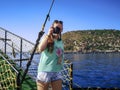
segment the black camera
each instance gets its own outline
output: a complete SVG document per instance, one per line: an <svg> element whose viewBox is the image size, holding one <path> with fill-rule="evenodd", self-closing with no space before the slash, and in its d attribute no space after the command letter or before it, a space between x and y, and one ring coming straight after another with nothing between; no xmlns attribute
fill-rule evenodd
<svg viewBox="0 0 120 90"><path fill-rule="evenodd" d="M53 34L59 34L60 32L60 28L59 27L55 27L53 31Z"/></svg>

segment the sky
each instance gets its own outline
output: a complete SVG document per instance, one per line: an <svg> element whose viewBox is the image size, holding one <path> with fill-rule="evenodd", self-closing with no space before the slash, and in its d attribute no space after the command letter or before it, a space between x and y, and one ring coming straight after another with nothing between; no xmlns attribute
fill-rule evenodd
<svg viewBox="0 0 120 90"><path fill-rule="evenodd" d="M47 21L44 31L45 31L45 34L47 34L49 28L54 20L59 19L57 20L62 20L64 24L64 29L63 33L68 32L66 31L81 30L85 30L104 29L115 29L120 30L120 0L55 0L52 8L50 14L50 20ZM4 28L9 31L14 33L34 43L35 43L36 40L38 36L38 32L40 31L45 20L51 5L52 1L53 0L0 0L0 27Z"/></svg>

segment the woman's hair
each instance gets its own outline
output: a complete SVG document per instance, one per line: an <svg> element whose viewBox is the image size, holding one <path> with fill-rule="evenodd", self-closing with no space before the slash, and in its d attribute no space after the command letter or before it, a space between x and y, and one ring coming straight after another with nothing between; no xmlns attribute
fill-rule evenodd
<svg viewBox="0 0 120 90"><path fill-rule="evenodd" d="M54 19L53 25L55 23L59 23L63 25L63 21L55 20Z"/></svg>
<svg viewBox="0 0 120 90"><path fill-rule="evenodd" d="M52 53L52 52L54 48L54 36L52 35L51 34L48 40L47 49L48 47L48 52ZM55 20L54 21L52 24L52 27L55 23L59 23L63 25L63 21ZM60 36L61 36L61 35L60 34Z"/></svg>

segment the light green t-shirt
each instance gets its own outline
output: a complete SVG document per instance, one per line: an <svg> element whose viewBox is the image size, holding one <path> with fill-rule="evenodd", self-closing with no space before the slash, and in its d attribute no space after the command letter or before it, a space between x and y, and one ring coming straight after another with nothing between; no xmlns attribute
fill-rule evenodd
<svg viewBox="0 0 120 90"><path fill-rule="evenodd" d="M48 52L48 48L45 49L41 54L40 60L38 68L38 72L44 71L49 72L57 72L61 70L63 66L64 56L64 49L62 39L61 41L55 40L54 43L54 48L52 53Z"/></svg>

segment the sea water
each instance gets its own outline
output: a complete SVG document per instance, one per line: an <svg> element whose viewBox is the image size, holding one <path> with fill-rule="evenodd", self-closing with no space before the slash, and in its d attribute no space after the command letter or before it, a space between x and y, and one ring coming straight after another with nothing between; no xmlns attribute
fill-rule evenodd
<svg viewBox="0 0 120 90"><path fill-rule="evenodd" d="M96 88L98 87L103 88L120 88L120 53L102 53L96 54L90 53L92 54L72 54L70 55L72 59L73 65L73 87L74 87L89 88L87 87Z"/></svg>
<svg viewBox="0 0 120 90"><path fill-rule="evenodd" d="M74 53L67 53L66 55L65 53L65 58L66 58L72 62L73 64L73 88L77 88L81 87L82 88L89 88L87 87L95 88L99 87L100 88L120 88L120 53L92 53L88 54ZM37 64L39 63L40 55L41 54L38 54L34 55L33 61L37 63ZM34 65L36 66L32 68L35 68L37 70L37 65ZM37 72L38 71L36 71L34 76L36 77ZM32 63L31 66L34 66ZM22 63L22 64L26 65L23 63Z"/></svg>

